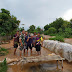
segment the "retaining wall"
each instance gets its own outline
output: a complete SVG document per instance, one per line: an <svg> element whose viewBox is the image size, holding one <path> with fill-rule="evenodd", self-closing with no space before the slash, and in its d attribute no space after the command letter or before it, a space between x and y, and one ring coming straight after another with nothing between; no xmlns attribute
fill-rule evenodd
<svg viewBox="0 0 72 72"><path fill-rule="evenodd" d="M70 45L70 44L57 41L49 40L44 40L43 43L43 47L44 47L55 53L60 55L66 59L67 60L69 61L67 62L72 62L72 45Z"/></svg>

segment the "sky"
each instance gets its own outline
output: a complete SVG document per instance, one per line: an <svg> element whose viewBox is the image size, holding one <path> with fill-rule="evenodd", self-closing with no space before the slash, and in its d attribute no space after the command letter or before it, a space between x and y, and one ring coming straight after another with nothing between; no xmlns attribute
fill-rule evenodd
<svg viewBox="0 0 72 72"><path fill-rule="evenodd" d="M21 22L19 27L24 27L26 31L28 29L30 25L35 25L37 28L38 26L42 28L47 24L51 23L52 22L57 18L62 17L64 19L69 21L72 17L72 0L0 0L0 9L3 8L4 8L10 11L11 15L13 15L17 17L17 20L18 18ZM21 24L26 24L24 26Z"/></svg>

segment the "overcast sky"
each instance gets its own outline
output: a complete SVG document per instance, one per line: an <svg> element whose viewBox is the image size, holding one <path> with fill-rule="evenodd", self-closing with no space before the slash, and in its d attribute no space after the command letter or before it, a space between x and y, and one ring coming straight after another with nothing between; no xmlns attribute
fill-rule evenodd
<svg viewBox="0 0 72 72"><path fill-rule="evenodd" d="M37 26L40 26L42 28L47 24L48 24L53 21L57 18L61 17L67 20L70 20L72 17L72 0L0 0L0 9L3 8L4 8L10 11L12 15L16 16L18 20L19 19L21 21L20 25L21 28L23 26L21 24L25 24L24 28L27 29L28 29L29 26L33 24Z"/></svg>

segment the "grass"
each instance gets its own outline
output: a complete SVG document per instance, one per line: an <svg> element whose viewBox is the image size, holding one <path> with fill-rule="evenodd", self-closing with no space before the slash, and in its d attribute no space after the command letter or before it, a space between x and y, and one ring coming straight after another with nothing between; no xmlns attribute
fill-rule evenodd
<svg viewBox="0 0 72 72"><path fill-rule="evenodd" d="M6 57L5 60L1 63L0 64L0 72L7 72L7 68Z"/></svg>
<svg viewBox="0 0 72 72"><path fill-rule="evenodd" d="M3 56L7 54L8 52L8 50L4 48L1 48L0 46L0 56Z"/></svg>
<svg viewBox="0 0 72 72"><path fill-rule="evenodd" d="M64 42L64 37L59 35L57 35L53 38L49 38L49 40L55 40L59 41Z"/></svg>

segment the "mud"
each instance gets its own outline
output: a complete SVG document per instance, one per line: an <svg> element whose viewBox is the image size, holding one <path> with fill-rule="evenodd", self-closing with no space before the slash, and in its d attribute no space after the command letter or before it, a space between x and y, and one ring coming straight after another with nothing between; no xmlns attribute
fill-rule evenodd
<svg viewBox="0 0 72 72"><path fill-rule="evenodd" d="M15 65L17 64L13 65L8 65L8 71L6 72L72 72L72 68L70 67L72 67L72 63L68 63L67 61L64 61L64 66L63 71L59 65L59 69L57 69L56 64L57 63L53 61L51 62L44 63L40 63L36 64L38 63L32 63L34 64L30 63L32 64L29 63L25 65L21 67L21 65ZM3 60L5 60L3 59L7 57L10 58L18 58L19 59L20 58L19 54L19 50L18 48L15 56L13 55L14 47L13 49L12 39L9 44L2 44L1 46L9 50L9 52L6 56L2 56L0 57L0 61ZM47 49L43 48L41 50L41 55L47 55L51 53L53 53ZM33 47L33 51L32 55L30 54L30 50L28 56L37 56L36 55L35 47L34 49ZM26 54L22 56L27 56L27 54ZM23 69L21 68L23 67Z"/></svg>

